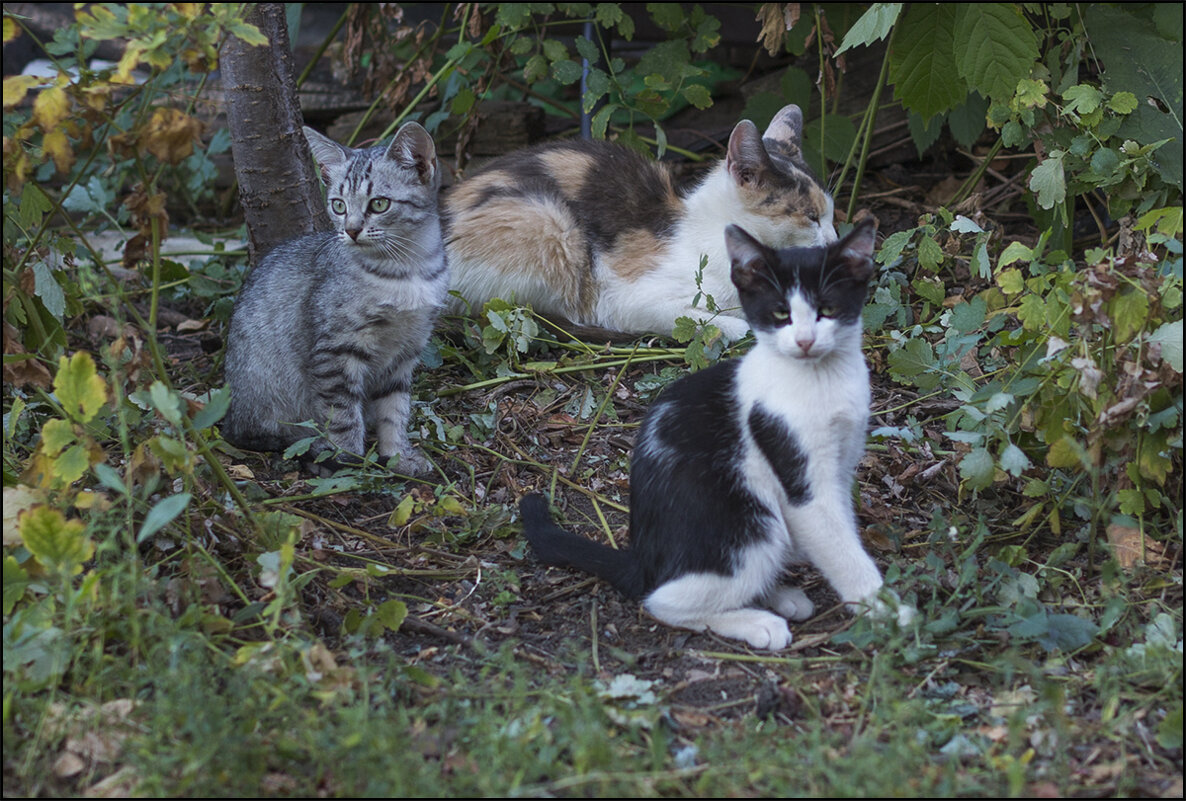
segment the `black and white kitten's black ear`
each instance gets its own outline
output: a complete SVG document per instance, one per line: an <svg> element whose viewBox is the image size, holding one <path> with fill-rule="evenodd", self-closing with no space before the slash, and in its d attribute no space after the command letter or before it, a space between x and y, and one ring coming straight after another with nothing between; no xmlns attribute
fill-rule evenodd
<svg viewBox="0 0 1186 801"><path fill-rule="evenodd" d="M755 124L748 120L742 120L735 127L730 137L726 159L726 165L730 175L739 186L748 187L758 185L766 171L772 168L771 162Z"/></svg>
<svg viewBox="0 0 1186 801"><path fill-rule="evenodd" d="M830 256L829 260L842 270L853 280L864 283L870 279L874 271L874 262L873 257L876 241L877 219L870 215L859 220L851 232L842 239L829 246Z"/></svg>
<svg viewBox="0 0 1186 801"><path fill-rule="evenodd" d="M725 228L725 240L731 266L731 280L740 291L753 291L771 283L770 270L772 251L737 225L731 224Z"/></svg>
<svg viewBox="0 0 1186 801"><path fill-rule="evenodd" d="M790 104L780 109L771 121L762 136L762 143L770 154L781 155L796 161L802 160L802 150L803 113L797 105Z"/></svg>
<svg viewBox="0 0 1186 801"><path fill-rule="evenodd" d="M348 161L352 152L349 148L345 147L307 126L303 126L303 133L310 147L311 151L321 170L323 179L327 178L327 172L343 165Z"/></svg>
<svg viewBox="0 0 1186 801"><path fill-rule="evenodd" d="M416 170L422 184L428 186L439 186L440 177L434 142L426 130L417 122L407 122L400 127L387 151L387 157L394 160L402 166Z"/></svg>

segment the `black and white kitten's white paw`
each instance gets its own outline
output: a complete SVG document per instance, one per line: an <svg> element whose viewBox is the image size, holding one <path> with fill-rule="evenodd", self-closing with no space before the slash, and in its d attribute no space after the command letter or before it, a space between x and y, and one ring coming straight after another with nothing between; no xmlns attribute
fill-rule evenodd
<svg viewBox="0 0 1186 801"><path fill-rule="evenodd" d="M785 618L765 610L747 608L718 614L704 619L705 627L721 636L745 641L754 648L764 650L781 650L790 644L792 636Z"/></svg>
<svg viewBox="0 0 1186 801"><path fill-rule="evenodd" d="M796 621L808 620L814 613L814 604L801 589L785 585L777 585L764 600L764 604L772 609L785 618Z"/></svg>

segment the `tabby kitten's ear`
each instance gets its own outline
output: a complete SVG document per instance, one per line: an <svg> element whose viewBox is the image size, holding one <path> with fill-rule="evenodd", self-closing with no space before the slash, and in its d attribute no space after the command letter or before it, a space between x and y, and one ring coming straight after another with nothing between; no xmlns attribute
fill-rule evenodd
<svg viewBox="0 0 1186 801"><path fill-rule="evenodd" d="M328 178L327 172L346 164L352 151L305 125L303 131L312 153L322 172L323 180Z"/></svg>
<svg viewBox="0 0 1186 801"><path fill-rule="evenodd" d="M730 137L726 159L726 165L730 175L739 186L750 187L758 185L766 171L772 168L771 162L755 124L748 120L742 120L735 127Z"/></svg>
<svg viewBox="0 0 1186 801"><path fill-rule="evenodd" d="M401 126L386 153L387 157L395 161L402 166L416 171L421 183L426 186L439 186L440 177L434 142L426 130L416 122L408 122Z"/></svg>
<svg viewBox="0 0 1186 801"><path fill-rule="evenodd" d="M769 269L771 251L739 226L732 224L725 228L726 245L731 264L731 279L740 291L754 291L773 282Z"/></svg>
<svg viewBox="0 0 1186 801"><path fill-rule="evenodd" d="M867 282L874 272L874 264L873 257L877 224L876 218L868 216L857 222L852 231L842 239L830 246L830 259L854 281Z"/></svg>

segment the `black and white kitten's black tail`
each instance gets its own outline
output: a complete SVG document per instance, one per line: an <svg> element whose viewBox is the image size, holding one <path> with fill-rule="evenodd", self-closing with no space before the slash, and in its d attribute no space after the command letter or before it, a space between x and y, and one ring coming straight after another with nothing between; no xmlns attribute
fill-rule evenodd
<svg viewBox="0 0 1186 801"><path fill-rule="evenodd" d="M592 574L608 582L627 597L633 599L641 598L645 590L641 568L635 556L628 550L618 550L561 529L552 521L547 502L542 494L532 493L521 499L520 510L525 535L536 557L545 564L572 567Z"/></svg>

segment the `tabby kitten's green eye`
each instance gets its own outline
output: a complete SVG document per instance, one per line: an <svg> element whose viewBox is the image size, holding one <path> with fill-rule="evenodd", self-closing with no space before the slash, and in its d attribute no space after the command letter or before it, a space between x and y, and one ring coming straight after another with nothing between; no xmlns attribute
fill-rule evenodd
<svg viewBox="0 0 1186 801"><path fill-rule="evenodd" d="M789 310L783 307L779 307L773 311L772 315L776 321L783 322L789 320Z"/></svg>
<svg viewBox="0 0 1186 801"><path fill-rule="evenodd" d="M376 213L384 213L390 206L390 200L386 198L373 198L369 204L369 211Z"/></svg>
<svg viewBox="0 0 1186 801"><path fill-rule="evenodd" d="M346 213L346 205L344 201L340 199L333 199L331 202L331 209L336 214L342 215Z"/></svg>

